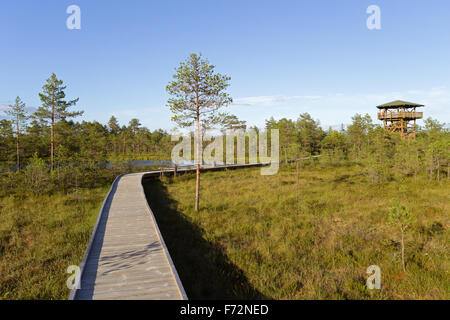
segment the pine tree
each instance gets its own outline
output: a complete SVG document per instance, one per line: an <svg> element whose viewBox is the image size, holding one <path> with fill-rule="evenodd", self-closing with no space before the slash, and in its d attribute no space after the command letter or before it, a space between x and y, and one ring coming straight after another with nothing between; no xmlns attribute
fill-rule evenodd
<svg viewBox="0 0 450 320"><path fill-rule="evenodd" d="M357 114L352 118L352 124L348 126L347 131L351 145L352 145L352 151L354 155L356 161L361 161L361 155L363 151L364 147L368 148L370 144L368 133L373 129L372 118L367 114L364 116Z"/></svg>
<svg viewBox="0 0 450 320"><path fill-rule="evenodd" d="M120 132L120 126L116 117L115 116L111 116L110 120L108 121L108 125L110 136L111 141L113 145L113 151L116 155L118 152L118 145L117 141L118 135Z"/></svg>
<svg viewBox="0 0 450 320"><path fill-rule="evenodd" d="M296 125L298 132L298 136L299 142L304 150L310 155L316 154L320 149L320 144L322 139L324 138L325 134L320 126L320 122L312 119L311 115L307 113L301 114L296 123Z"/></svg>
<svg viewBox="0 0 450 320"><path fill-rule="evenodd" d="M51 129L50 133L51 137L50 147L51 161L51 169L54 170L54 157L55 143L54 139L55 123L59 120L82 115L83 111L70 112L66 109L73 106L78 102L79 98L68 101L64 100L66 95L64 91L67 87L63 85L63 81L58 79L54 73L52 73L51 77L45 81L47 82L43 87L43 92L38 94L42 103L42 104L34 114L35 117L47 122L50 121Z"/></svg>
<svg viewBox="0 0 450 320"><path fill-rule="evenodd" d="M186 61L181 63L173 76L174 80L169 83L166 88L167 92L174 97L168 100L168 105L171 111L175 114L172 118L180 127L189 127L195 124L196 128L196 187L195 210L199 211L200 167L200 137L201 122L216 112L221 108L226 106L233 101L226 91L229 85L230 78L215 72L214 66L210 64L208 60L202 58L201 54L191 54Z"/></svg>
<svg viewBox="0 0 450 320"><path fill-rule="evenodd" d="M1 119L0 122L0 160L3 161L9 166L10 162L10 158L9 156L12 152L13 146L12 148L13 140L13 122L6 119Z"/></svg>
<svg viewBox="0 0 450 320"><path fill-rule="evenodd" d="M16 137L16 152L17 170L21 171L20 170L20 135L23 128L25 121L29 118L25 109L25 103L22 102L18 95L15 100L15 105L8 105L9 109L4 112L11 117L15 125Z"/></svg>
<svg viewBox="0 0 450 320"><path fill-rule="evenodd" d="M413 222L413 217L410 211L404 206L399 203L398 200L393 200L393 206L389 210L388 220L388 224L393 225L399 228L401 236L401 259L403 271L406 272L405 255L405 236L406 232L410 227Z"/></svg>
<svg viewBox="0 0 450 320"><path fill-rule="evenodd" d="M139 137L140 128L141 124L138 119L134 118L130 120L129 125L129 131L131 135L132 149L133 154L139 153L140 143L140 135Z"/></svg>

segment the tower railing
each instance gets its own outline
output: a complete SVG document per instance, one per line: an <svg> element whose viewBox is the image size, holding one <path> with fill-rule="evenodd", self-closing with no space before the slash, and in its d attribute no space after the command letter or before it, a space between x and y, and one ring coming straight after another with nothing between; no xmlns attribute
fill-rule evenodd
<svg viewBox="0 0 450 320"><path fill-rule="evenodd" d="M423 112L379 112L378 115L378 120L391 120L402 119L422 119L423 117Z"/></svg>

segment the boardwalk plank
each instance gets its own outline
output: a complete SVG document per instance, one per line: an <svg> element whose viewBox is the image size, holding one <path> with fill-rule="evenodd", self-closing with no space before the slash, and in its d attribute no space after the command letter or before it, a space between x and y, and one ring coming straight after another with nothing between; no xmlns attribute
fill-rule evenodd
<svg viewBox="0 0 450 320"><path fill-rule="evenodd" d="M123 300L134 299L138 300L147 299L161 300L178 299L188 299L185 292L159 230L154 217L148 205L143 191L142 182L143 177L160 177L160 171L153 171L144 173L136 173L119 176L114 182L110 191L103 204L97 221L81 264L81 288L72 290L69 299L78 299L82 300L95 299L113 300L118 299ZM237 168L267 165L265 164L228 165L220 167L202 168L202 171L209 170L220 170L228 168ZM188 172L194 169L182 168L178 172ZM165 171L165 174L172 174L174 169Z"/></svg>
<svg viewBox="0 0 450 320"><path fill-rule="evenodd" d="M84 263L80 282L81 288L73 292L72 299L186 299L185 293L160 234L153 216L147 204L141 182L143 173L124 175L117 180L104 204L92 242Z"/></svg>

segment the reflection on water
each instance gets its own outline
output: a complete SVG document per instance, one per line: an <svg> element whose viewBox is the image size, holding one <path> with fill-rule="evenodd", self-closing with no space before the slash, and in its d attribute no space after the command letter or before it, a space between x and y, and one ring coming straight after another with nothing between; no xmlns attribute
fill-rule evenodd
<svg viewBox="0 0 450 320"><path fill-rule="evenodd" d="M166 168L173 168L175 165L174 161L170 160L119 160L115 161L109 161L105 163L97 163L93 165L97 166L111 168L115 166L119 166L125 164L129 165L129 166L138 168L141 167L152 167L156 169L165 167ZM87 167L93 164L81 163L65 163L63 164L57 164L56 167L64 168L65 167ZM180 160L177 167L187 167L196 165L194 160ZM201 166L219 166L224 165L224 162L203 161ZM17 166L12 166L10 167L0 167L0 172L17 171ZM27 165L22 167L23 169L32 165ZM50 164L45 167L50 168Z"/></svg>
<svg viewBox="0 0 450 320"><path fill-rule="evenodd" d="M174 167L175 165L174 161L170 160L129 160L127 161L119 161L119 163L124 163L124 162L128 163L131 167ZM195 165L195 160L182 160L178 162L178 167L191 166ZM212 166L221 165L225 163L219 162L214 163L213 161L203 161L202 165ZM105 167L109 168L113 166L116 162L107 162Z"/></svg>

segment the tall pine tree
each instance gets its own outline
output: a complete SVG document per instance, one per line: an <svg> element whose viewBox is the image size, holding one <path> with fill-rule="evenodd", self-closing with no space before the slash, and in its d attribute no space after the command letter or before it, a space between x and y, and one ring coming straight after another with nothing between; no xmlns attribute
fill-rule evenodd
<svg viewBox="0 0 450 320"><path fill-rule="evenodd" d="M20 170L20 134L24 124L28 117L25 108L25 103L22 102L18 95L15 100L15 105L8 105L9 109L4 112L10 116L15 126L16 136L16 152L17 170L21 171Z"/></svg>
<svg viewBox="0 0 450 320"><path fill-rule="evenodd" d="M54 157L55 143L54 139L55 123L60 120L68 118L82 115L83 111L68 112L68 108L75 105L78 102L79 98L68 101L64 100L66 96L64 91L67 87L63 85L63 81L58 79L54 73L52 73L51 77L46 80L46 83L43 87L43 92L38 94L42 103L42 104L34 114L35 117L47 122L50 121L51 128L50 132L51 138L51 146L50 150L51 156L51 169L54 170Z"/></svg>
<svg viewBox="0 0 450 320"><path fill-rule="evenodd" d="M167 92L173 97L168 100L168 105L171 111L175 114L172 118L180 127L189 127L195 124L196 128L196 187L195 210L199 211L200 167L201 158L200 151L201 135L200 130L202 126L201 121L207 119L221 108L232 102L232 98L226 93L229 83L230 78L215 72L214 66L210 64L208 60L202 58L201 54L191 54L186 61L181 63L173 76L174 80L169 83L166 88Z"/></svg>

